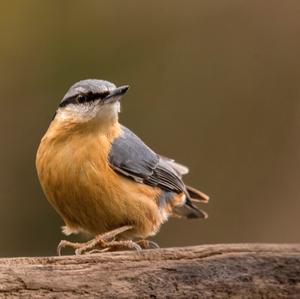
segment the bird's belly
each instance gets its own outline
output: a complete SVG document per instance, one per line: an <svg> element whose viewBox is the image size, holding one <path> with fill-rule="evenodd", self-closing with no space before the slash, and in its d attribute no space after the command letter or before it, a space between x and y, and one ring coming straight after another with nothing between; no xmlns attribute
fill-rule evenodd
<svg viewBox="0 0 300 299"><path fill-rule="evenodd" d="M86 231L93 234L98 234L125 225L132 225L136 228L131 232L132 236L141 237L145 237L155 233L159 227L162 221L156 202L156 200L159 190L142 184L137 183L118 174L110 168L105 158L101 159L97 150L97 155L93 155L92 147L89 147L89 152L75 153L64 158L61 150L57 156L47 156L46 152L37 163L40 181L47 198L64 220L70 231Z"/></svg>

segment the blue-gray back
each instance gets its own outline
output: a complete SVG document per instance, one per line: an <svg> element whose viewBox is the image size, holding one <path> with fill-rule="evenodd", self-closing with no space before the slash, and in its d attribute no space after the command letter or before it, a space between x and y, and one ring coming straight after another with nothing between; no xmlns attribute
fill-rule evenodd
<svg viewBox="0 0 300 299"><path fill-rule="evenodd" d="M172 167L169 159L160 156L147 146L142 140L126 127L122 126L122 131L120 136L113 141L109 157L109 162L112 168L118 172L138 182L153 186L160 187L162 190L171 191L178 193L182 192L186 193L185 185L182 181L179 173L174 169Z"/></svg>

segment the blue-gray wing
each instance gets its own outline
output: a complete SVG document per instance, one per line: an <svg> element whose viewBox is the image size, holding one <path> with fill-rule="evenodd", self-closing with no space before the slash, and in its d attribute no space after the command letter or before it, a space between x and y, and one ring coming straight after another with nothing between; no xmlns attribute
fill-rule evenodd
<svg viewBox="0 0 300 299"><path fill-rule="evenodd" d="M126 127L122 126L120 136L113 141L109 156L109 162L112 168L116 171L138 182L153 186L157 186L164 190L178 193L182 192L187 193L185 186L181 179L181 175L176 167L172 167L171 160L160 156L147 146L142 140Z"/></svg>

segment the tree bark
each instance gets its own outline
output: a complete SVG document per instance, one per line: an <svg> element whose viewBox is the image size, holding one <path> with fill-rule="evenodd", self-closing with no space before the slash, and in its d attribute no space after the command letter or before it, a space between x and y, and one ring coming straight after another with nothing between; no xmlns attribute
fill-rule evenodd
<svg viewBox="0 0 300 299"><path fill-rule="evenodd" d="M208 245L180 248L173 248L132 252L127 251L80 256L21 258L6 258L0 259L0 298L123 298L296 298L300 298L300 245L258 244L228 244L226 245Z"/></svg>

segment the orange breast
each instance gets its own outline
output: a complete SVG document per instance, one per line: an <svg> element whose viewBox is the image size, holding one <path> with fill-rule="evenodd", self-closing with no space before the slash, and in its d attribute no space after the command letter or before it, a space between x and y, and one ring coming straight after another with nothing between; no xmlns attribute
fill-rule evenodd
<svg viewBox="0 0 300 299"><path fill-rule="evenodd" d="M96 234L128 224L134 225L135 229L132 235L143 237L154 234L163 220L157 208L156 200L159 190L133 181L117 174L108 164L107 159L112 139L119 135L120 129L117 123L108 130L97 127L78 127L73 124L54 121L43 138L38 150L36 162L38 174L42 187L47 198L64 220L67 226L72 230L84 230Z"/></svg>

